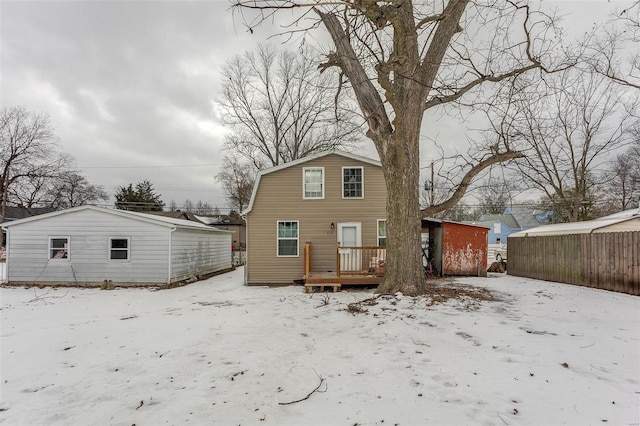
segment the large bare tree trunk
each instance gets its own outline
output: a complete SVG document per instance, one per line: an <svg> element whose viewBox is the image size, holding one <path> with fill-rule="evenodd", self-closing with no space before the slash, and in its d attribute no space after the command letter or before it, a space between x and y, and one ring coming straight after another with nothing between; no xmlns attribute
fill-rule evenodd
<svg viewBox="0 0 640 426"><path fill-rule="evenodd" d="M387 195L387 251L388 255L384 278L377 290L378 293L389 294L401 291L405 294L418 294L424 291L425 281L421 253L421 224L419 198L419 156L418 143L419 127L409 134L403 133L395 133L391 136L392 140L388 142L385 154L381 159L385 176Z"/></svg>

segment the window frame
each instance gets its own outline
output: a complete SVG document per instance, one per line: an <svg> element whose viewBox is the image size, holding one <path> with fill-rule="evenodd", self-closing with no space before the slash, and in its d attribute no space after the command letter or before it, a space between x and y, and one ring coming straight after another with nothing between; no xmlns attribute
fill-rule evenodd
<svg viewBox="0 0 640 426"><path fill-rule="evenodd" d="M364 166L343 166L341 170L341 178L342 184L341 191L342 199L364 199L365 190L364 185ZM361 170L361 177L360 186L361 196L345 196L345 183L352 183L350 182L345 182L345 169L357 169Z"/></svg>
<svg viewBox="0 0 640 426"><path fill-rule="evenodd" d="M130 237L115 236L113 237L108 237L107 246L107 253L108 261L123 262L131 262L131 241ZM127 245L126 249L118 248L113 248L111 243L115 240L127 240ZM112 257L112 250L122 251L126 251L127 256L125 259L117 258Z"/></svg>
<svg viewBox="0 0 640 426"><path fill-rule="evenodd" d="M69 235L65 236L48 236L48 247L47 254L48 260L59 261L70 261L71 255L71 239ZM67 241L62 248L57 247L53 247L52 243L55 240L61 240L64 239ZM54 252L59 250L66 250L66 257L60 258L56 258Z"/></svg>
<svg viewBox="0 0 640 426"><path fill-rule="evenodd" d="M377 238L377 246L380 247L386 247L387 236L386 219L378 219L377 222L376 230ZM381 236L380 231L380 224L384 222L384 236ZM380 244L380 240L383 238L384 240L384 245Z"/></svg>
<svg viewBox="0 0 640 426"><path fill-rule="evenodd" d="M276 220L276 256L279 258L295 258L299 257L299 253L300 225L298 220ZM279 225L282 223L296 223L296 237L280 237L279 232ZM280 254L280 241L293 241L294 239L296 242L296 254Z"/></svg>
<svg viewBox="0 0 640 426"><path fill-rule="evenodd" d="M325 167L302 167L302 195L304 200L325 199ZM320 193L322 193L318 196L308 196L306 192L316 192L314 191L307 191L307 186L306 175L307 171L321 171ZM307 182L310 184L314 184L317 182Z"/></svg>

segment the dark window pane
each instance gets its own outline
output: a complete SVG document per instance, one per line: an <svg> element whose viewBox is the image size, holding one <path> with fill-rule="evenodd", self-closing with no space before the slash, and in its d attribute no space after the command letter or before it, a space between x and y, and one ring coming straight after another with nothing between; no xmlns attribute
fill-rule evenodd
<svg viewBox="0 0 640 426"><path fill-rule="evenodd" d="M126 249L128 246L128 240L126 239L112 239L111 242L111 248L116 249Z"/></svg>
<svg viewBox="0 0 640 426"><path fill-rule="evenodd" d="M120 259L124 260L128 259L128 251L126 250L111 250L111 259Z"/></svg>

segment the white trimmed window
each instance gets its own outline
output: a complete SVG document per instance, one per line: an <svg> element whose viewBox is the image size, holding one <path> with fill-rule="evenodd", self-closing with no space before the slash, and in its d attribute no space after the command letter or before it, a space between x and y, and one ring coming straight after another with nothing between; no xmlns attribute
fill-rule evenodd
<svg viewBox="0 0 640 426"><path fill-rule="evenodd" d="M68 260L70 256L70 237L67 236L63 237L58 236L54 237L49 237L49 259L64 260Z"/></svg>
<svg viewBox="0 0 640 426"><path fill-rule="evenodd" d="M298 251L299 221L277 221L277 257L298 257Z"/></svg>
<svg viewBox="0 0 640 426"><path fill-rule="evenodd" d="M316 167L314 168L303 168L303 199L324 199L324 167Z"/></svg>
<svg viewBox="0 0 640 426"><path fill-rule="evenodd" d="M377 222L377 245L380 247L386 247L386 220L384 219L379 219Z"/></svg>
<svg viewBox="0 0 640 426"><path fill-rule="evenodd" d="M128 237L124 237L109 238L109 260L130 260L130 241Z"/></svg>
<svg viewBox="0 0 640 426"><path fill-rule="evenodd" d="M343 198L364 198L363 185L363 176L364 174L363 167L342 167L342 174Z"/></svg>

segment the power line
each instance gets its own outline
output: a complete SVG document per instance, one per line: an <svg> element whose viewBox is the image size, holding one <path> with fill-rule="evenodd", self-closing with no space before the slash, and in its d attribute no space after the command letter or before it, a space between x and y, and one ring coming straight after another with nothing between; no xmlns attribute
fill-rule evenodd
<svg viewBox="0 0 640 426"><path fill-rule="evenodd" d="M144 169L161 168L198 167L204 167L219 166L221 163L212 163L208 164L202 164L180 165L169 165L147 166L84 166L78 168L82 169Z"/></svg>

